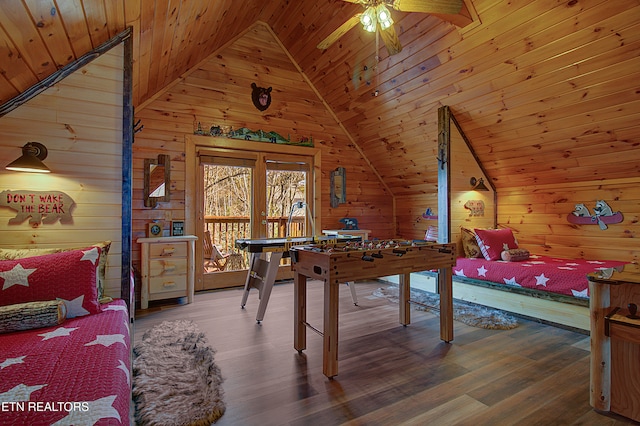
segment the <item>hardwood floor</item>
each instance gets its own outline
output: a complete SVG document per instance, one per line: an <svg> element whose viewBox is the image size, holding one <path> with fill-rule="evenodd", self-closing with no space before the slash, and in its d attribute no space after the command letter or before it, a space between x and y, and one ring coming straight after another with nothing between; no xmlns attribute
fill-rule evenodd
<svg viewBox="0 0 640 426"><path fill-rule="evenodd" d="M331 381L322 374L322 338L309 330L307 334L307 348L301 355L293 349L293 284L287 283L275 285L263 323L257 325L255 318L259 300L257 290L252 290L246 308L240 309L242 289L220 290L197 294L193 304L159 303L137 313L134 341L139 341L144 331L165 320L190 319L197 323L216 351L216 361L224 377L226 412L216 425L475 425L621 425L635 423L621 417L599 414L589 406L589 339L586 335L522 319L518 328L506 331L484 330L455 322L455 338L449 345L439 340L439 318L431 313L413 310L411 326L399 325L397 304L371 296L372 291L388 284L381 282L356 283L360 306L353 306L347 286L340 289L340 311L339 374ZM307 321L318 328L322 326L322 284L312 281L308 289Z"/></svg>

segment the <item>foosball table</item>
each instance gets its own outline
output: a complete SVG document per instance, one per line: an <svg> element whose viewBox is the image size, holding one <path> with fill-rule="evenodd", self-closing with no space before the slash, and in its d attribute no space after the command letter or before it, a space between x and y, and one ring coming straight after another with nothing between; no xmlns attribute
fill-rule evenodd
<svg viewBox="0 0 640 426"><path fill-rule="evenodd" d="M276 238L238 239L234 242L237 249L247 251L251 255L241 303L243 309L247 302L250 290L254 288L258 289L260 302L256 316L257 323L261 323L264 317L281 259L289 256L289 250L291 246L317 243L361 241L360 236L342 235L334 235L330 236L300 237ZM356 304L355 290L351 285L352 296Z"/></svg>
<svg viewBox="0 0 640 426"><path fill-rule="evenodd" d="M399 274L399 318L401 325L410 325L410 273L420 271L438 269L438 285L440 296L440 336L443 341L450 342L453 338L452 268L456 263L454 243L442 244L424 241L390 240L388 241L372 241L314 244L291 247L290 252L294 273L294 347L299 353L306 348L306 329L309 328L323 336L323 372L329 379L338 374L338 314L339 284L344 283ZM323 330L319 330L306 322L306 288L308 279L324 281L324 299Z"/></svg>

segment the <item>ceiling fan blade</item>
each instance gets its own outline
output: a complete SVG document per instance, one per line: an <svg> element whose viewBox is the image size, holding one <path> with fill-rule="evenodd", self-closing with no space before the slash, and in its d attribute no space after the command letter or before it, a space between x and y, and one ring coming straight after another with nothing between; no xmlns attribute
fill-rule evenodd
<svg viewBox="0 0 640 426"><path fill-rule="evenodd" d="M327 37L317 45L317 49L326 49L360 22L361 13L358 13L351 18L339 27Z"/></svg>
<svg viewBox="0 0 640 426"><path fill-rule="evenodd" d="M404 12L436 13L443 14L456 14L461 11L463 4L463 0L392 0L391 7L396 10Z"/></svg>
<svg viewBox="0 0 640 426"><path fill-rule="evenodd" d="M387 49L390 56L399 53L402 49L402 47L394 27L393 25L385 29L380 31L381 37Z"/></svg>

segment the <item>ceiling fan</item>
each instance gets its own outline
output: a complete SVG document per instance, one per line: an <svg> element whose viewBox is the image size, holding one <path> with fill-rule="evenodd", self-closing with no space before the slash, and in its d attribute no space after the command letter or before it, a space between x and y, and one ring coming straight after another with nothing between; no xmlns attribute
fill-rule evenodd
<svg viewBox="0 0 640 426"><path fill-rule="evenodd" d="M355 15L343 24L317 45L319 49L326 49L360 22L366 31L373 32L379 32L390 56L400 52L402 48L393 24L393 20L389 8L403 12L414 12L444 15L454 15L460 13L464 4L463 0L342 0L347 2L361 4L365 10Z"/></svg>

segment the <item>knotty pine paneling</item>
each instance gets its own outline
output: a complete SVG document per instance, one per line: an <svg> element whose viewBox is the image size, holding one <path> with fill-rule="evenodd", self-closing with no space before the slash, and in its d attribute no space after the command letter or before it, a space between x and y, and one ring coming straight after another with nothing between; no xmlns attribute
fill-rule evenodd
<svg viewBox="0 0 640 426"><path fill-rule="evenodd" d="M341 227L340 217L358 217L360 227L372 230L373 237L394 237L393 199L364 159L354 147L346 134L302 75L266 26L259 22L243 36L185 75L183 79L143 108L136 111L136 120L140 119L145 129L136 135L134 149L133 240L145 235L147 223L159 219L167 228L170 220L180 220L185 218L184 192L186 187L197 183L185 181L184 136L193 134L194 124L199 121L205 130L213 124L228 125L238 128L245 127L255 130L275 131L287 138L313 137L315 146L321 149L322 174L322 227L327 228ZM154 209L144 208L142 198L143 158L152 158L161 153L171 155L171 201ZM347 176L347 203L335 208L330 208L329 175L338 166L345 167ZM263 87L272 87L272 103L266 111L260 112L251 104L251 82ZM139 262L139 248L134 244L133 261Z"/></svg>
<svg viewBox="0 0 640 426"><path fill-rule="evenodd" d="M451 235L449 241L459 243L460 239L460 227L472 228L485 228L494 226L495 212L494 191L471 191L470 177L483 178L487 187L491 189L487 178L477 164L462 136L452 122L450 141L451 192L450 203L450 231ZM424 218L421 216L429 206L434 215L438 214L437 182L431 192L420 196L415 195L397 196L397 224L401 237L413 239L423 239L429 226L438 226L437 220ZM484 211L482 215L472 215L470 209L464 206L471 200L484 203ZM426 172L433 170L438 167L435 151L425 162L423 166ZM462 246L458 244L458 255L463 256Z"/></svg>
<svg viewBox="0 0 640 426"><path fill-rule="evenodd" d="M560 257L576 257L590 259L607 259L634 262L627 269L633 272L640 272L639 266L638 239L640 235L640 193L637 189L640 179L612 179L604 182L597 181L580 184L563 184L509 188L498 192L498 220L500 224L512 228L518 236L519 243L533 253L545 254ZM619 211L625 216L623 222L616 224L609 224L607 230L601 230L597 224L581 225L569 223L566 216L574 210L575 204L582 203L594 214L593 209L597 200L605 200L614 212Z"/></svg>
<svg viewBox="0 0 640 426"><path fill-rule="evenodd" d="M120 297L122 225L122 149L123 45L119 45L34 98L0 118L0 190L62 191L70 196L76 204L72 212L73 222L69 224L55 223L31 227L28 222L12 225L7 222L16 214L12 209L0 208L0 222L1 246L7 248L30 247L77 247L107 240L113 241L108 259L106 295ZM49 174L23 173L4 170L4 166L20 156L22 146L29 141L39 141L48 148L48 157L43 161L53 171Z"/></svg>
<svg viewBox="0 0 640 426"><path fill-rule="evenodd" d="M398 199L396 226L412 236L422 234L413 228L415 213L432 204L438 182L430 158L437 146L437 108L448 104L466 133L488 176L499 191L508 190L503 200L514 194L510 188L582 187L595 192L607 181L619 182L640 177L640 123L637 82L640 78L640 5L637 0L524 1L464 0L478 14L479 20L462 29L429 14L392 12L403 51L390 58L382 44L376 52L376 37L356 26L323 52L315 45L361 9L358 5L343 1L195 1L174 3L163 0L150 7L142 0L81 0L57 2L54 16L46 1L29 0L5 6L0 13L0 99L3 103L59 66L67 53L69 63L126 26L133 26L133 103L148 122L140 149L153 157L162 150L175 155L176 173L182 173L180 147L196 116L203 124L223 120L235 126L249 124L293 134L312 134L323 148L323 164L335 166L347 162L356 181L383 179L372 213L380 199ZM245 84L268 74L276 92L271 110L260 114L243 100ZM366 159L362 168L351 161L355 143ZM264 22L276 36L260 37L255 22ZM307 95L305 75L319 94ZM541 239L540 230L528 228L530 238ZM640 215L640 207L632 203L627 214ZM236 41L233 50L226 47L243 33L254 33ZM338 212L328 211L336 217L347 215L346 205ZM209 55L219 55L218 60L201 64ZM164 93L180 77L182 84ZM536 222L547 223L545 216L536 216ZM199 71L189 74L189 70L200 63ZM505 216L513 207L504 205Z"/></svg>

